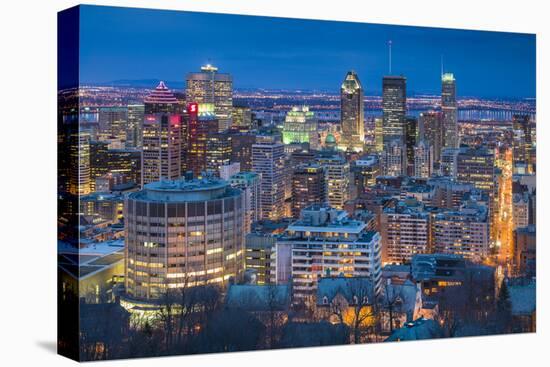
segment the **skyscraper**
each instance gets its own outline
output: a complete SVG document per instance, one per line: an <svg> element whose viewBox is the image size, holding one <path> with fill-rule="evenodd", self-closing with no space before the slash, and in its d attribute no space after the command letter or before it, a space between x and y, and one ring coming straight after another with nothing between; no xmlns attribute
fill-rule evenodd
<svg viewBox="0 0 550 367"><path fill-rule="evenodd" d="M206 148L206 170L212 173L216 176L219 176L220 168L223 166L228 166L231 160L232 146L232 138L230 134L214 132L207 135Z"/></svg>
<svg viewBox="0 0 550 367"><path fill-rule="evenodd" d="M145 108L144 104L132 104L128 105L127 116L128 121L126 133L126 146L134 148L142 148L142 135L143 123Z"/></svg>
<svg viewBox="0 0 550 367"><path fill-rule="evenodd" d="M328 151L322 153L317 159L318 164L325 169L326 191L327 201L330 206L337 209L343 209L345 202L349 200L350 196L350 165L344 157L335 153L335 152Z"/></svg>
<svg viewBox="0 0 550 367"><path fill-rule="evenodd" d="M388 143L394 140L398 140L404 143L405 137L406 97L406 78L403 76L383 76L383 98L382 102L383 116L383 137L384 143Z"/></svg>
<svg viewBox="0 0 550 367"><path fill-rule="evenodd" d="M210 64L201 67L201 71L194 73L188 73L186 83L186 100L187 104L194 103L208 103L214 105L214 109L218 122L218 127L219 131L224 131L230 128L232 124L233 95L233 86L232 75L225 73L219 73L218 68Z"/></svg>
<svg viewBox="0 0 550 367"><path fill-rule="evenodd" d="M427 178L431 177L433 170L433 151L431 146L426 142L422 140L413 148L414 154L414 165L413 176L421 178Z"/></svg>
<svg viewBox="0 0 550 367"><path fill-rule="evenodd" d="M263 219L270 219L275 220L284 216L284 196L285 192L284 179L284 146L277 137L276 135L266 134L257 136L256 143L252 145L252 170L260 175L260 217Z"/></svg>
<svg viewBox="0 0 550 367"><path fill-rule="evenodd" d="M218 121L214 112L214 105L207 103L198 104L196 103L189 103L187 107L187 116L188 120L187 133L187 147L186 158L187 162L186 166L188 171L192 171L194 176L197 177L207 170L207 154L209 135L218 132Z"/></svg>
<svg viewBox="0 0 550 367"><path fill-rule="evenodd" d="M411 116L407 116L405 120L405 137L406 151L407 161L406 172L408 176L413 176L415 168L415 147L419 141L418 136L418 121L416 117Z"/></svg>
<svg viewBox="0 0 550 367"><path fill-rule="evenodd" d="M441 159L441 150L443 146L443 122L442 113L437 111L427 111L421 113L419 119L419 139L426 141L429 145L433 147L434 161L435 162L439 163Z"/></svg>
<svg viewBox="0 0 550 367"><path fill-rule="evenodd" d="M98 118L100 131L99 132L100 137L107 139L117 139L121 141L126 141L126 133L128 117L128 109L125 107L109 106L111 107L103 107L99 108L99 114Z"/></svg>
<svg viewBox="0 0 550 367"><path fill-rule="evenodd" d="M326 200L326 193L325 172L323 168L317 164L312 163L295 167L292 173L292 197L291 210L293 218L298 218L302 210L307 207L314 204L323 204Z"/></svg>
<svg viewBox="0 0 550 367"><path fill-rule="evenodd" d="M342 138L340 144L341 148L353 151L363 151L364 139L364 95L362 86L357 75L354 71L349 71L346 76L341 87L341 118Z"/></svg>
<svg viewBox="0 0 550 367"><path fill-rule="evenodd" d="M453 73L443 73L442 78L441 106L443 117L443 146L448 147L455 148L459 146L459 141L457 121L456 83Z"/></svg>
<svg viewBox="0 0 550 367"><path fill-rule="evenodd" d="M259 174L252 172L239 172L239 173L232 175L229 180L231 186L242 190L244 195L246 212L245 227L245 233L250 233L252 224L260 219L260 178Z"/></svg>
<svg viewBox="0 0 550 367"><path fill-rule="evenodd" d="M382 174L385 176L403 176L406 172L406 164L407 160L406 147L400 140L394 140L386 144L385 144L383 152L381 154L381 162Z"/></svg>
<svg viewBox="0 0 550 367"><path fill-rule="evenodd" d="M178 101L162 81L161 81L155 90L154 90L145 98L144 103L143 143L142 152L142 177L141 181L142 185L149 183L165 179L172 180L181 177L181 132L182 116L176 112Z"/></svg>
<svg viewBox="0 0 550 367"><path fill-rule="evenodd" d="M527 173L533 173L531 158L531 152L533 147L531 129L530 119L528 115L514 115L512 120L513 124L513 163L515 171L513 172L517 172L517 167L523 165L527 167Z"/></svg>
<svg viewBox="0 0 550 367"><path fill-rule="evenodd" d="M312 111L309 111L309 107L304 105L305 106L295 106L286 114L283 129L283 144L291 144L298 143L296 144L308 143L311 145L318 146L318 138L316 138L318 127L318 123L317 119Z"/></svg>

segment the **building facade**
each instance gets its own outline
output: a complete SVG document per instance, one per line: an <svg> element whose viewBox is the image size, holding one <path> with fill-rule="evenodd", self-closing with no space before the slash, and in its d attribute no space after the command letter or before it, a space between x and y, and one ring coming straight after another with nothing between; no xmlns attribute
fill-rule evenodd
<svg viewBox="0 0 550 367"><path fill-rule="evenodd" d="M157 182L145 185L143 190L129 194L125 199L126 241L126 269L125 273L126 293L132 298L140 300L151 300L158 299L169 289L175 289L205 284L226 284L231 279L240 280L244 271L244 236L245 204L243 193L238 189L231 188L227 182L212 178L213 179L177 180Z"/></svg>

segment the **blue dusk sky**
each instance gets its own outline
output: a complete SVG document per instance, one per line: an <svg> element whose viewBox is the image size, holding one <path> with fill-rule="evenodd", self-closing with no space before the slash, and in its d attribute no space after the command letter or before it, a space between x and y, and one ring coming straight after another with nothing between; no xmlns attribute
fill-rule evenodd
<svg viewBox="0 0 550 367"><path fill-rule="evenodd" d="M535 75L536 45L535 35L499 32L490 32L324 21L126 8L90 6L82 6L80 20L80 83L106 83L118 80L159 79L183 83L186 73L199 70L200 66L209 62L218 67L220 72L232 73L235 88L312 89L337 91L347 71L353 69L357 72L367 94L380 94L383 75L388 74L388 40L392 41L392 73L406 75L409 93L439 93L441 62L443 56L444 71L456 74L458 96L534 98L536 87Z"/></svg>

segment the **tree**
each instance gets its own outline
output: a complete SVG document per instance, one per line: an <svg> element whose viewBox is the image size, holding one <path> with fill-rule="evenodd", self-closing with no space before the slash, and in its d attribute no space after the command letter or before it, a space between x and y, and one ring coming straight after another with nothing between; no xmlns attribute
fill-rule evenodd
<svg viewBox="0 0 550 367"><path fill-rule="evenodd" d="M372 282L357 278L346 280L345 285L346 289L341 290L343 294L338 294L330 301L330 313L336 316L340 322L349 326L353 337L353 343L360 343L363 332L375 325L375 321L377 314L375 304L372 298Z"/></svg>
<svg viewBox="0 0 550 367"><path fill-rule="evenodd" d="M507 333L511 332L512 328L512 307L511 305L509 289L506 281L503 281L497 298L496 307L496 317L499 331L503 333Z"/></svg>

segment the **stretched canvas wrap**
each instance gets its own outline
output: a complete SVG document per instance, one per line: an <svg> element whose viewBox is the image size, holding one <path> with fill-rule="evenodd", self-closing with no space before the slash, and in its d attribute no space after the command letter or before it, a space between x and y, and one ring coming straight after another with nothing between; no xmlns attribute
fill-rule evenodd
<svg viewBox="0 0 550 367"><path fill-rule="evenodd" d="M399 341L530 332L535 332L536 226L536 154L535 35L495 32L80 5L58 13L58 353L79 361Z"/></svg>

